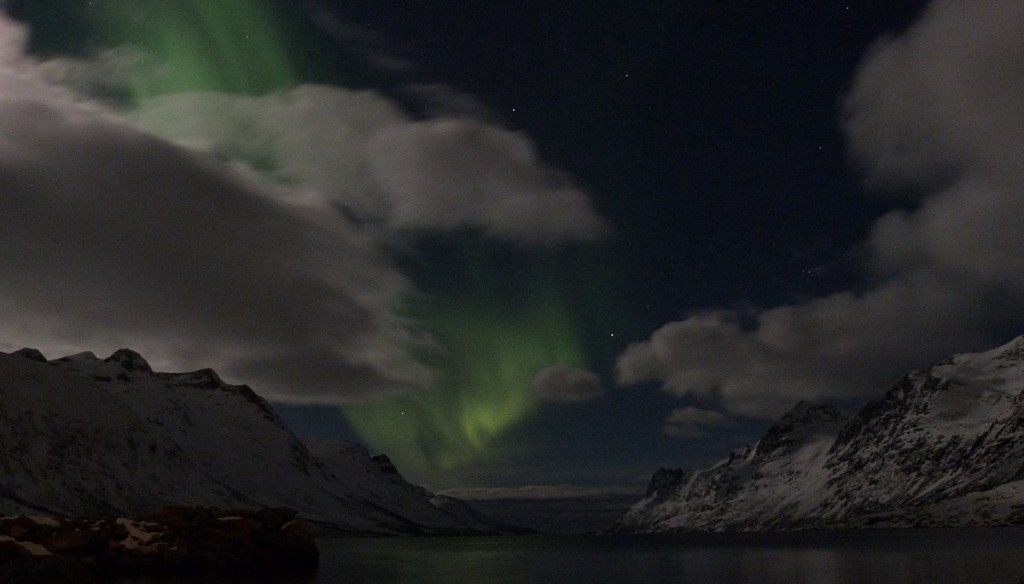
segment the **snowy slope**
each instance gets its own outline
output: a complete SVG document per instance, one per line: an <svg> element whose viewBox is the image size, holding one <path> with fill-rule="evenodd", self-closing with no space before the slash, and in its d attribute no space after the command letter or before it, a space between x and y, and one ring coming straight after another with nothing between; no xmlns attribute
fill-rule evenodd
<svg viewBox="0 0 1024 584"><path fill-rule="evenodd" d="M89 352L48 362L37 351L25 350L0 356L0 512L12 513L28 511L73 515L101 512L137 515L169 503L234 507L290 506L299 510L304 517L346 531L369 533L448 533L492 530L480 518L458 514L431 503L432 494L404 482L395 470L383 468L358 446L340 448L330 456L314 454L294 436L269 405L246 386L225 385L211 369L187 373L155 373L138 353L122 349L102 361Z"/></svg>
<svg viewBox="0 0 1024 584"><path fill-rule="evenodd" d="M824 468L828 451L844 421L840 413L828 406L815 406L801 401L765 434L757 444L736 450L725 460L706 470L687 473L663 470L656 474L645 498L631 508L619 523L622 530L667 531L687 529L765 529L786 527L818 505L824 496L827 474ZM672 473L677 478L673 481L665 479Z"/></svg>
<svg viewBox="0 0 1024 584"><path fill-rule="evenodd" d="M869 404L848 420L830 407L800 403L767 432L757 444L738 451L708 470L691 472L661 470L656 474L645 498L631 508L614 529L629 532L657 532L687 530L750 530L818 527L991 525L1024 522L1024 337L985 353L958 355L927 370L908 374L880 400Z"/></svg>

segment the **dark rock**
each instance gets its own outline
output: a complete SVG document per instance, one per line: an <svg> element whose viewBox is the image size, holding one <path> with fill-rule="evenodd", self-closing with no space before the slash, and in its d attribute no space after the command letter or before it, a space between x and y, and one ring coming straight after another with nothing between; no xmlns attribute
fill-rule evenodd
<svg viewBox="0 0 1024 584"><path fill-rule="evenodd" d="M101 582L101 572L95 564L86 560L56 555L49 556L20 558L14 561L0 563L0 582L7 584L97 584Z"/></svg>
<svg viewBox="0 0 1024 584"><path fill-rule="evenodd" d="M4 563L32 556L26 549L15 540L8 537L0 539L0 563Z"/></svg>
<svg viewBox="0 0 1024 584"><path fill-rule="evenodd" d="M5 517L0 520L0 534L6 535L18 540L23 538L34 529L36 524L30 519L26 517Z"/></svg>
<svg viewBox="0 0 1024 584"><path fill-rule="evenodd" d="M0 582L88 582L96 574L146 574L170 572L215 572L236 574L275 571L311 573L316 570L319 556L311 527L306 521L295 519L297 511L287 508L269 508L258 511L177 506L163 508L142 520L107 517L94 517L86 519L36 520L28 517L0 518Z"/></svg>
<svg viewBox="0 0 1024 584"><path fill-rule="evenodd" d="M205 368L187 373L162 374L158 374L158 377L178 382L184 385L201 389L224 389L226 385L212 368Z"/></svg>
<svg viewBox="0 0 1024 584"><path fill-rule="evenodd" d="M770 427L758 443L755 455L763 459L787 453L789 448L803 444L809 434L821 427L840 423L844 421L843 415L835 408L827 404L815 404L805 401L800 401L777 422Z"/></svg>
<svg viewBox="0 0 1024 584"><path fill-rule="evenodd" d="M122 367L126 371L151 373L153 372L147 361L138 353L129 349L122 348L116 351L103 361L116 363Z"/></svg>
<svg viewBox="0 0 1024 584"><path fill-rule="evenodd" d="M371 457L372 461L377 464L381 471L387 474L400 474L397 468L391 460L386 454L379 454Z"/></svg>
<svg viewBox="0 0 1024 584"><path fill-rule="evenodd" d="M51 551L58 552L62 552L86 548L94 537L90 537L90 532L79 529L72 529L68 530L58 530L46 539L46 545Z"/></svg>
<svg viewBox="0 0 1024 584"><path fill-rule="evenodd" d="M270 560L272 565L276 565L293 570L314 570L319 560L319 552L316 546L312 528L308 522L301 520L293 520L283 525L279 530L268 532L265 549L271 552L270 556L261 559L260 564Z"/></svg>
<svg viewBox="0 0 1024 584"><path fill-rule="evenodd" d="M20 356L34 361L41 362L46 362L46 358L39 350L32 348L23 348L12 353L12 355Z"/></svg>
<svg viewBox="0 0 1024 584"><path fill-rule="evenodd" d="M688 474L685 470L680 468L674 469L661 468L654 473L646 491L646 496L650 497L656 493L663 495L668 494L668 491L682 484Z"/></svg>
<svg viewBox="0 0 1024 584"><path fill-rule="evenodd" d="M287 523L295 519L297 512L296 510L284 507L276 507L274 508L267 508L256 512L256 517L260 522L267 531L279 529Z"/></svg>

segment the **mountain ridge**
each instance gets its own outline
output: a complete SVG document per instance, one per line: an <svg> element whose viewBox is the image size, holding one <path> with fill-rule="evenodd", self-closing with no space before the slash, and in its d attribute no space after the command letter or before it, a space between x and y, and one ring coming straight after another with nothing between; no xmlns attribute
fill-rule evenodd
<svg viewBox="0 0 1024 584"><path fill-rule="evenodd" d="M40 351L28 348L0 355L0 514L38 513L69 516L96 514L139 515L171 504L234 508L292 507L315 524L340 532L374 534L424 534L491 533L503 530L498 524L456 505L434 503L435 494L411 484L360 446L335 444L336 452L314 451L296 437L267 401L248 386L225 384L211 368L182 373L154 372L142 355L124 348L101 360L90 351L48 361Z"/></svg>
<svg viewBox="0 0 1024 584"><path fill-rule="evenodd" d="M958 354L929 368L906 374L880 399L870 402L849 418L828 404L798 403L753 444L734 450L727 458L704 470L661 469L653 476L646 495L612 527L611 532L648 533L684 531L765 530L823 528L1004 525L1024 522L1024 337L1018 337L999 347L979 353Z"/></svg>

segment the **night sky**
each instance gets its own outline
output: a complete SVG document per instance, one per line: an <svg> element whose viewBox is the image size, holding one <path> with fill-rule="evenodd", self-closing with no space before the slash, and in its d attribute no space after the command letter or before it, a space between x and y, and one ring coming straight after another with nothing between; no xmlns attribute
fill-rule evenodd
<svg viewBox="0 0 1024 584"><path fill-rule="evenodd" d="M0 350L34 346L50 356L132 347L163 371L210 367L266 396L299 435L360 440L389 455L408 478L437 488L560 485L638 490L660 466L704 466L751 440L800 399L828 400L850 409L880 395L903 373L960 352L996 346L1024 329L1024 38L1024 5L1012 0L851 2L445 2L210 0L16 0L3 3L13 20L0 23L0 263Z"/></svg>

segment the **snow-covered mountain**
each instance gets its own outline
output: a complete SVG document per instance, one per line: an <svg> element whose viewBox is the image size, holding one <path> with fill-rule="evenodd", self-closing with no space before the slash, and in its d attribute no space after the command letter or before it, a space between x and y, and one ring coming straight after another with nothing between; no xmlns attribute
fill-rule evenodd
<svg viewBox="0 0 1024 584"><path fill-rule="evenodd" d="M929 369L908 374L880 400L870 403L848 419L830 406L799 403L752 445L737 450L708 470L690 471L662 469L655 474L644 499L633 506L612 530L645 533L693 530L755 530L827 527L999 525L1024 522L1024 338L1018 338L1003 346L983 353L958 355Z"/></svg>
<svg viewBox="0 0 1024 584"><path fill-rule="evenodd" d="M138 353L122 349L103 360L88 352L48 362L37 350L25 349L10 354L0 353L0 513L39 513L69 515L111 513L135 516L172 504L254 508L285 506L300 510L302 516L323 526L354 533L463 533L496 531L495 525L466 509L439 500L425 489L407 483L385 457L371 457L363 447L351 443L317 444L315 453L302 444L265 401L248 387L224 384L212 369L185 373L156 373Z"/></svg>

